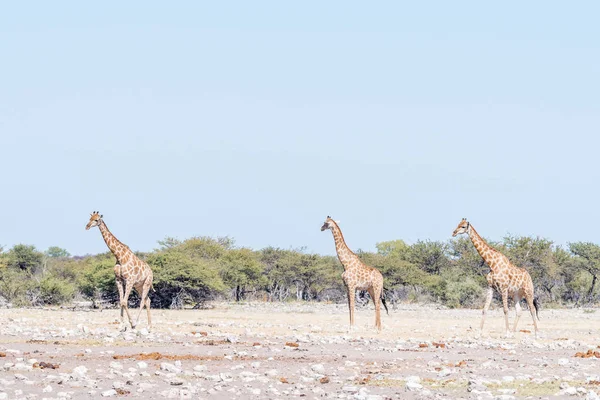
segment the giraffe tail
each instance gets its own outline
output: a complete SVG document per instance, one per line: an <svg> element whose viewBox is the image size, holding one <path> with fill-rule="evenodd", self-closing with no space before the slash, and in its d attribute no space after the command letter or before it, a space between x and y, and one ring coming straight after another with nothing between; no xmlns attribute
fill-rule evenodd
<svg viewBox="0 0 600 400"><path fill-rule="evenodd" d="M538 320L540 320L539 315L539 303L536 297L535 299L534 297L533 302L536 313L536 316Z"/></svg>
<svg viewBox="0 0 600 400"><path fill-rule="evenodd" d="M389 315L388 307L387 306L385 296L385 292L388 290L384 287L382 291L381 297L381 301L386 311L387 315Z"/></svg>

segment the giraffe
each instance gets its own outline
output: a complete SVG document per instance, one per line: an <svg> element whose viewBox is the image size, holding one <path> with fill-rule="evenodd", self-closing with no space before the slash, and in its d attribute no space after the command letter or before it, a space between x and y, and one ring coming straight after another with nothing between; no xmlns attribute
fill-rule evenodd
<svg viewBox="0 0 600 400"><path fill-rule="evenodd" d="M536 339L538 335L537 319L539 319L538 312L538 303L534 296L534 288L531 276L524 268L520 268L511 263L507 257L487 244L485 240L481 237L470 223L464 217L452 234L453 238L461 234L467 233L476 249L492 271L486 277L488 284L485 303L482 313L482 317L480 329L480 336L482 336L486 313L491 303L494 289L498 290L502 298L506 329L506 336L511 337L508 318L508 297L512 296L515 304L516 318L514 323L513 332L516 332L517 324L522 312L520 304L520 300L525 297L534 323Z"/></svg>
<svg viewBox="0 0 600 400"><path fill-rule="evenodd" d="M149 294L150 287L154 290L153 285L153 274L148 264L140 259L131 251L129 247L122 243L111 233L99 212L95 211L91 215L89 222L86 226L86 230L98 226L107 246L116 258L116 263L114 269L120 304L121 331L125 331L127 327L124 321L124 311L126 312L132 329L134 329L138 322L144 305L147 311L148 329L151 329L150 301ZM140 306L136 321L134 323L128 308L128 299L132 289L135 289L140 296Z"/></svg>
<svg viewBox="0 0 600 400"><path fill-rule="evenodd" d="M347 289L349 311L350 317L350 330L354 325L355 294L356 290L367 290L375 305L376 321L376 328L381 332L381 322L380 313L381 303L383 303L387 313L389 313L383 294L383 276L376 268L365 265L356 254L351 251L346 244L344 238L337 222L335 222L329 215L321 228L321 231L331 230L334 238L337 255L344 269L342 274L342 278Z"/></svg>

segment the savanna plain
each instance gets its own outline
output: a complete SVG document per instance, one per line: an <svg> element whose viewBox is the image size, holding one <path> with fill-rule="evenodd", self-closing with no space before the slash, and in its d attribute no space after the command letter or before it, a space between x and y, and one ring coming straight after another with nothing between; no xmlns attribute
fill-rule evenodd
<svg viewBox="0 0 600 400"><path fill-rule="evenodd" d="M246 399L327 398L376 400L391 399L446 398L450 399L575 398L597 399L600 392L600 313L593 309L541 309L540 337L534 338L531 317L525 309L514 337L505 338L502 308L497 306L488 312L483 337L479 337L480 309L447 309L436 306L401 304L390 308L390 315L382 314L383 332L375 331L373 304L356 309L356 328L349 330L347 306L343 304L308 303L233 303L217 302L198 310L153 310L153 329L147 331L144 312L137 329L120 332L118 309L95 310L79 308L28 308L0 310L0 399L164 398Z"/></svg>

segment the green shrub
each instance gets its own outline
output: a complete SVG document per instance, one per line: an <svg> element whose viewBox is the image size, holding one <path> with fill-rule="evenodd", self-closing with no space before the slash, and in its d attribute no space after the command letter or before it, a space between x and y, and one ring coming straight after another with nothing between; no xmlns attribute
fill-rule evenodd
<svg viewBox="0 0 600 400"><path fill-rule="evenodd" d="M74 297L76 290L75 284L67 280L62 280L53 276L46 276L39 282L40 299L41 303L47 305L59 305L71 301Z"/></svg>
<svg viewBox="0 0 600 400"><path fill-rule="evenodd" d="M31 301L27 294L32 286L32 282L28 274L12 268L0 268L0 293L4 298L15 306L27 306L31 305Z"/></svg>

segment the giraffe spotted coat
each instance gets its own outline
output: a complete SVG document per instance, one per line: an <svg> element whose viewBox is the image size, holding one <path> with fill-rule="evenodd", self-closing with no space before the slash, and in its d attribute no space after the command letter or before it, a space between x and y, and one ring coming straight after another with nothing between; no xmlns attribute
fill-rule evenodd
<svg viewBox="0 0 600 400"><path fill-rule="evenodd" d="M518 267L511 263L506 256L487 244L487 243L477 232L467 220L463 218L454 231L452 236L467 233L476 249L487 264L491 271L486 277L488 284L486 299L483 310L480 331L480 336L482 333L486 314L492 300L494 288L498 291L502 297L503 307L505 317L506 335L510 337L510 331L508 319L508 298L512 297L515 303L516 317L513 328L513 332L516 332L517 324L522 313L520 303L521 299L525 299L528 305L533 320L536 338L538 334L537 318L538 320L537 310L538 306L537 301L534 296L534 286L530 274L523 268Z"/></svg>

